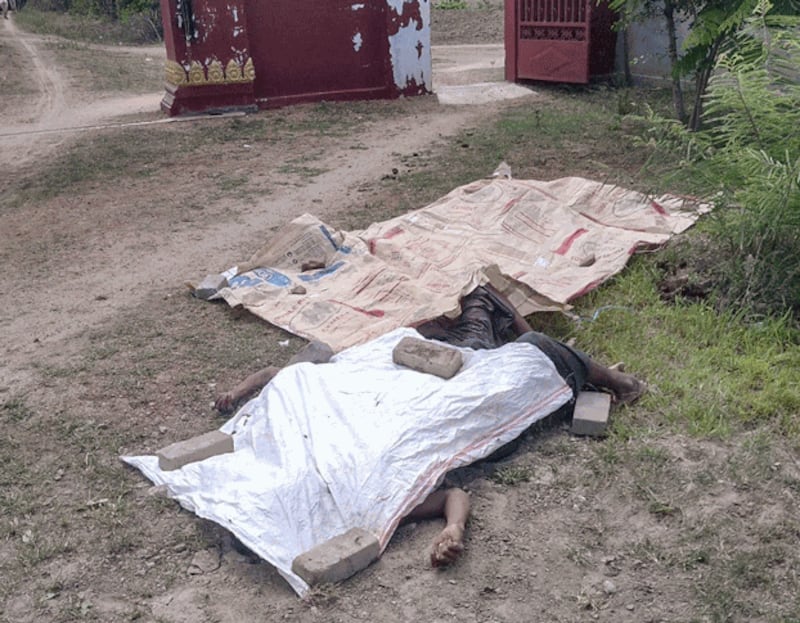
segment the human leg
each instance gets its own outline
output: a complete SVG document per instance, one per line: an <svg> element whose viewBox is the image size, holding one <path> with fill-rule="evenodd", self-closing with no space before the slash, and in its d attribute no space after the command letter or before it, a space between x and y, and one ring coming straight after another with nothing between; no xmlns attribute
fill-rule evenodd
<svg viewBox="0 0 800 623"><path fill-rule="evenodd" d="M632 375L623 372L617 369L603 366L592 360L589 360L589 364L587 382L593 385L601 388L610 390L614 396L617 403L622 404L630 404L636 401L646 390L646 385Z"/></svg>
<svg viewBox="0 0 800 623"><path fill-rule="evenodd" d="M616 369L603 366L590 358L587 354L541 333L531 332L522 335L516 341L530 343L538 347L554 364L558 372L571 387L575 397L586 383L601 389L609 390L614 396L616 402L623 404L630 404L640 397L646 390L646 385L633 376Z"/></svg>
<svg viewBox="0 0 800 623"><path fill-rule="evenodd" d="M571 388L575 397L588 380L590 365L591 361L588 355L579 350L573 348L542 333L532 331L523 334L515 341L529 343L540 349L554 364L559 374Z"/></svg>
<svg viewBox="0 0 800 623"><path fill-rule="evenodd" d="M417 327L417 331L426 338L439 340L455 346L468 347L476 350L497 348L508 341L505 335L514 326L515 314L513 307L508 307L487 287L480 286L461 299L461 314L455 320L435 319Z"/></svg>

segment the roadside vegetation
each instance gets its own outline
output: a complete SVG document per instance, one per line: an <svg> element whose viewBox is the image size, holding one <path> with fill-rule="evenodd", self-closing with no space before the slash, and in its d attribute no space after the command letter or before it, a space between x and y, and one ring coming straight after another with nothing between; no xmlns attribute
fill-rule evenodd
<svg viewBox="0 0 800 623"><path fill-rule="evenodd" d="M157 43L163 41L163 28L161 20L160 5L157 0L125 0L112 2L103 0L17 0L18 9L16 19L22 27L29 31L41 34L55 35L68 40L106 44L138 44Z"/></svg>

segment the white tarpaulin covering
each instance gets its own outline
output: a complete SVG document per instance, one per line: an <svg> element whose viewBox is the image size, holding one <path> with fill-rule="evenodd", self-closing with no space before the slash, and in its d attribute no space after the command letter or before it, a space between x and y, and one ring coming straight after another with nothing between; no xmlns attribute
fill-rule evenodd
<svg viewBox="0 0 800 623"><path fill-rule="evenodd" d="M306 214L273 234L247 263L228 273L229 285L218 293L231 305L241 305L262 318L297 335L326 342L336 351L368 340L400 326L414 326L443 314L458 313L458 299L487 281L503 292L524 316L536 311L566 309L568 302L621 270L635 250L665 243L669 237L690 227L707 207L671 194L656 197L572 176L547 182L503 179L480 180L457 189L428 206L355 232L339 231ZM317 268L302 270L313 261Z"/></svg>
<svg viewBox="0 0 800 623"><path fill-rule="evenodd" d="M356 526L374 532L384 549L401 519L435 489L447 471L483 458L571 399L571 392L547 357L531 344L512 343L494 350L461 349L466 363L450 381L401 367L392 362L392 349L403 336L419 334L410 329L399 329L362 345L343 351L327 364L298 364L284 369L254 398L220 429L233 435L235 451L166 472L159 470L156 456L122 457L156 484L166 484L170 495L186 508L225 527L254 552L274 565L300 595L309 587L291 571L292 559L311 548Z"/></svg>

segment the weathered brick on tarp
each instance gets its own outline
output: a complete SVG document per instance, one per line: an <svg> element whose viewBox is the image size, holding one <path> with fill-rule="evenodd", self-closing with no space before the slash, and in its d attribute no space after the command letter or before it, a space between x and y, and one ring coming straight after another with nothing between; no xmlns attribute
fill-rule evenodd
<svg viewBox="0 0 800 623"><path fill-rule="evenodd" d="M218 430L208 433L179 442L174 443L158 451L159 468L164 471L177 469L189 463L199 461L220 454L229 453L234 451L233 437Z"/></svg>
<svg viewBox="0 0 800 623"><path fill-rule="evenodd" d="M433 374L445 379L451 378L459 371L463 364L462 352L446 345L406 336L395 347L393 351L393 360L396 364L405 366L424 373Z"/></svg>
<svg viewBox="0 0 800 623"><path fill-rule="evenodd" d="M610 394L602 392L583 391L579 393L575 406L571 429L572 433L577 435L600 436L605 435L609 416L611 401Z"/></svg>
<svg viewBox="0 0 800 623"><path fill-rule="evenodd" d="M376 537L366 530L359 528L354 528L343 534L337 536L297 556L292 563L292 571L312 586L323 583L332 583L341 581L351 576L365 568L379 556L380 546Z"/></svg>

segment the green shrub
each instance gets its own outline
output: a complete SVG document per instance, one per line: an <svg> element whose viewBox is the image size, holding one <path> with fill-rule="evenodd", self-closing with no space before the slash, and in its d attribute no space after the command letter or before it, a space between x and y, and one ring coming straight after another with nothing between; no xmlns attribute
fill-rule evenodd
<svg viewBox="0 0 800 623"><path fill-rule="evenodd" d="M67 11L64 0L30 0L25 11L18 12L17 22L28 31L43 34L50 34L72 40L99 43L110 43L144 44L162 41L163 33L160 11L156 5L150 5L150 8L137 11L125 8L116 20L97 12L97 5L91 0L80 0L79 6L71 8Z"/></svg>
<svg viewBox="0 0 800 623"><path fill-rule="evenodd" d="M798 316L800 308L800 191L800 21L797 17L768 16L769 2L763 0L743 29L720 55L706 95L704 129L695 133L688 132L674 122L656 120L654 127L658 149L680 154L680 175L692 181L684 188L713 198L717 208L708 226L713 242L714 265L703 262L716 283L716 300L721 307L740 309L751 315Z"/></svg>

